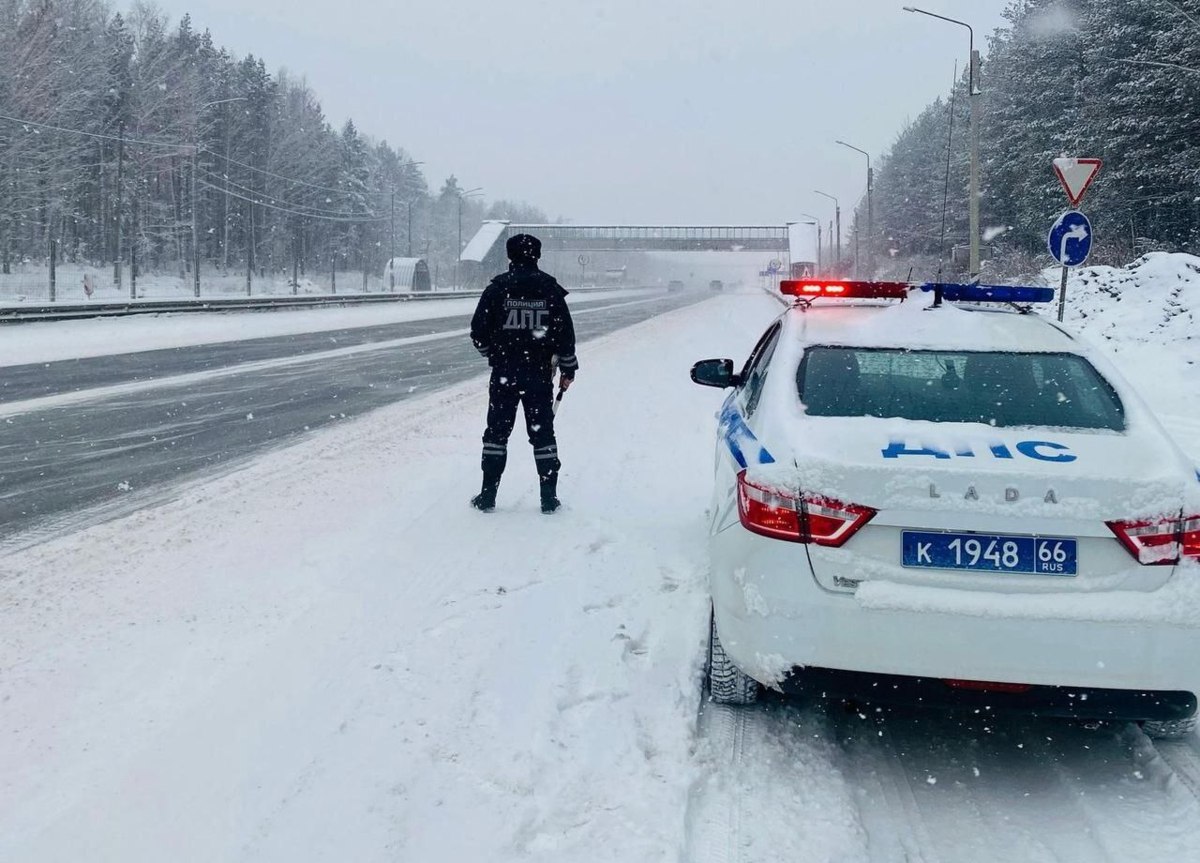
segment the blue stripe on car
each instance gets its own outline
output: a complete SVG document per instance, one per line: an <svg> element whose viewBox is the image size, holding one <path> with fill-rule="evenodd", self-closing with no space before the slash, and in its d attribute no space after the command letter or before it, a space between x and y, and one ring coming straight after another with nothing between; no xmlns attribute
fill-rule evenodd
<svg viewBox="0 0 1200 863"><path fill-rule="evenodd" d="M749 467L753 458L753 464L772 464L776 461L766 448L762 446L735 405L733 396L724 407L720 416L720 433L732 456L741 468Z"/></svg>

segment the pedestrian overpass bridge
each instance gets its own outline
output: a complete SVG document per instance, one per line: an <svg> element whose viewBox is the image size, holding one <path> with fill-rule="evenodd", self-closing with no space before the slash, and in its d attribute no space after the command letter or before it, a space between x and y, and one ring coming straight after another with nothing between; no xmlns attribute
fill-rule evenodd
<svg viewBox="0 0 1200 863"><path fill-rule="evenodd" d="M798 237L795 223L781 226L741 225L707 226L657 225L595 225L521 224L500 220L488 220L464 248L460 258L466 283L473 282L488 274L506 269L505 243L509 237L521 233L533 234L542 242L543 254L555 252L751 252L768 253L784 262L807 261L815 255L808 250L807 231ZM812 223L797 223L804 228L812 228Z"/></svg>

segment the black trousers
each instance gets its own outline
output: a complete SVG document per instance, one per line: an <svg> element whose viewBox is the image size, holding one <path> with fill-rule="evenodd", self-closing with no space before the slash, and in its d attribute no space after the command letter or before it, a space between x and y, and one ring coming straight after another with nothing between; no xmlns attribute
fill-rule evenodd
<svg viewBox="0 0 1200 863"><path fill-rule="evenodd" d="M559 460L554 430L552 370L546 367L511 369L493 369L489 389L489 404L486 429L483 436L482 468L486 482L498 483L507 463L507 444L514 427L518 404L523 406L529 441L533 449L538 475L543 479L555 477L561 466Z"/></svg>

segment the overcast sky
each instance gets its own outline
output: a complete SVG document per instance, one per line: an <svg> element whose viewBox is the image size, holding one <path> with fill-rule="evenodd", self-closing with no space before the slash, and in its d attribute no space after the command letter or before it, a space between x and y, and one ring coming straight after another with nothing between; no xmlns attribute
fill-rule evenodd
<svg viewBox="0 0 1200 863"><path fill-rule="evenodd" d="M175 19L190 11L195 25L238 54L255 53L273 70L283 66L308 78L335 126L352 116L362 131L405 148L420 161L434 190L453 172L465 188L482 186L488 198L521 198L577 223L781 223L811 212L828 218L833 205L812 193L819 187L840 197L846 211L865 188L865 158L834 144L839 137L879 155L907 120L950 86L955 60L966 63L967 30L900 10L909 0L636 0L420 0L158 0ZM923 8L972 22L981 41L999 23L1006 0L928 0Z"/></svg>

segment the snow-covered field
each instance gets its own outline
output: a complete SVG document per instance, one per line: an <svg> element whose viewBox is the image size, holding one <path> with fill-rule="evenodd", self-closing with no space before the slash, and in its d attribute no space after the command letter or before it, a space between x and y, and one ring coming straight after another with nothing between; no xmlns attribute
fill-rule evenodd
<svg viewBox="0 0 1200 863"><path fill-rule="evenodd" d="M128 265L124 269L122 286L114 284L112 266L100 267L67 263L56 267L56 300L60 302L123 301L129 299L130 281ZM43 303L49 299L49 268L47 264L20 263L13 265L11 274L0 274L0 304ZM143 272L138 279L136 288L139 299L184 299L193 297L194 284L190 274ZM243 296L247 293L245 271L235 269L225 272L205 266L202 271L201 291L205 297ZM338 271L336 288L343 292L367 291L374 292L388 290L391 283L378 274L370 273L364 286L363 273L359 271ZM251 289L254 296L293 294L290 271L271 272L267 276L253 275ZM302 294L327 294L333 290L332 274L327 272L300 278L298 292ZM84 289L84 275L91 277L94 292L89 299Z"/></svg>
<svg viewBox="0 0 1200 863"><path fill-rule="evenodd" d="M532 459L515 447L497 513L485 517L465 505L477 482L484 399L481 380L387 409L267 456L243 471L184 491L177 501L0 559L0 860L555 861L1173 861L1200 859L1200 763L1194 741L1154 747L1132 726L1089 729L1060 722L952 718L918 711L881 716L770 701L748 712L702 705L700 682L707 618L704 511L710 492L713 415L721 396L688 383L687 367L702 356L744 357L780 305L761 293L720 296L582 346L582 371L559 416L565 510L551 519L538 515ZM1169 347L1133 328L1116 346L1119 363L1162 405L1186 449L1200 457L1194 342L1184 338Z"/></svg>

